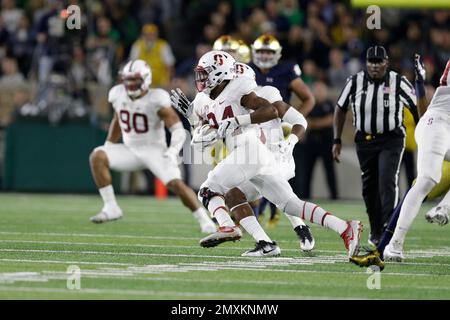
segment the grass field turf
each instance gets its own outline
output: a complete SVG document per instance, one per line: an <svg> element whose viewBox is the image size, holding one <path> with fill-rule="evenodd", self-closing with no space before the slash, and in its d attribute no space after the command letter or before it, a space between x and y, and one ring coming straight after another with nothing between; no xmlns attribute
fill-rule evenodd
<svg viewBox="0 0 450 320"><path fill-rule="evenodd" d="M198 241L202 236L196 221L177 199L161 201L145 197L117 197L125 213L124 219L101 225L93 225L88 219L102 207L99 196L60 195L0 194L0 299L239 299L450 299L450 235L448 227L440 227L426 223L423 214L431 205L424 205L409 234L406 245L406 262L401 264L388 264L381 274L381 290L369 290L366 285L369 274L365 270L347 262L342 241L334 232L312 225L312 230L316 240L316 248L312 254L301 254L296 236L283 216L277 228L267 232L282 248L281 258L256 259L240 257L242 252L255 246L247 233L240 242L224 244L216 248L206 249L198 247ZM367 224L362 202L319 202L323 207L346 219L360 219ZM68 290L66 269L70 264L81 267L81 290ZM368 230L362 233L362 243L366 245Z"/></svg>

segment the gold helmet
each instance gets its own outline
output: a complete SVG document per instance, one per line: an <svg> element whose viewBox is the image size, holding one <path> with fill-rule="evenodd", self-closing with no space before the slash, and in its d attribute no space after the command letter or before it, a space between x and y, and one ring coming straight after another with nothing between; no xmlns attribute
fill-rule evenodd
<svg viewBox="0 0 450 320"><path fill-rule="evenodd" d="M240 46L237 40L232 37L233 36L227 35L222 35L214 42L213 46L213 50L224 51L230 54L235 58Z"/></svg>
<svg viewBox="0 0 450 320"><path fill-rule="evenodd" d="M254 64L260 68L265 69L271 68L276 65L281 57L282 48L278 40L274 36L270 35L262 35L256 39L252 46L252 55Z"/></svg>
<svg viewBox="0 0 450 320"><path fill-rule="evenodd" d="M245 63L248 64L251 60L251 54L250 47L242 40L238 40L239 46L239 50L238 48L236 60L239 62Z"/></svg>

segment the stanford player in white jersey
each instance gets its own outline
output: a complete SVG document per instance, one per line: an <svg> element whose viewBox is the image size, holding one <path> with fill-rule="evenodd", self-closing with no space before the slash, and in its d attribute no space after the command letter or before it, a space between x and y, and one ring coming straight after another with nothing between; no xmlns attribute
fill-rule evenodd
<svg viewBox="0 0 450 320"><path fill-rule="evenodd" d="M170 106L170 95L162 89L150 89L151 79L151 71L148 65L142 60L132 60L123 68L122 75L123 83L112 88L109 93L108 100L112 105L115 111L114 117L111 123L107 140L104 146L96 148L90 158L92 173L104 202L104 206L100 213L90 219L94 222L100 223L121 218L123 213L116 201L111 181L110 169L118 171L132 171L148 169L166 185L168 189L180 196L183 204L191 210L201 225L202 232L209 233L216 231L215 225L197 199L194 192L181 180L181 175L177 161L178 155L183 146L186 136L184 129L176 113ZM171 144L167 146L164 127L168 128L171 132ZM123 143L118 143L122 136Z"/></svg>
<svg viewBox="0 0 450 320"><path fill-rule="evenodd" d="M198 90L207 94L207 100L203 95L190 104L180 90L172 93L172 104L192 123L195 114L203 121L218 128L217 137L224 138L230 153L209 174L199 193L205 207L217 208L213 213L220 225L233 231L236 227L230 218L224 200L224 194L231 211L238 209L250 210L250 214L240 221L242 228L255 235L255 228L261 239L253 250L245 252L243 256L268 256L279 255L281 250L265 233L254 216L245 196L241 198L242 193L234 195L227 192L249 180L263 196L287 213L327 227L339 233L350 256L358 250L362 224L358 221L346 222L332 215L316 205L298 199L287 181L280 175L273 156L257 137L257 124L278 118L278 111L271 103L255 94L256 83L252 80L244 77L234 78L234 60L229 54L219 51L211 51L201 58L196 69L196 81Z"/></svg>
<svg viewBox="0 0 450 320"><path fill-rule="evenodd" d="M283 120L289 122L293 127L293 133L285 142L281 123L282 119L278 118L259 124L259 128L260 141L270 150L274 157L276 165L282 177L288 182L295 174L295 164L292 153L294 146L304 134L308 124L302 114L282 101L281 95L278 89L272 86L264 86L255 89L255 93L259 96L267 100L277 108L279 114L284 115L289 110L288 115ZM309 227L305 224L301 218L289 215L285 213L300 241L300 248L304 251L311 251L314 247L315 242ZM238 187L233 193L242 192L249 203L257 203L262 198L260 193L252 183L248 181ZM236 61L235 66L236 77L244 77L255 80L255 72L247 65ZM223 239L216 239L223 236L226 240L230 238L230 234L221 234L220 231L201 240L200 243L202 246L209 247L219 244ZM234 212L236 220L240 223L240 220L247 218L246 214L250 214L252 212L237 208ZM214 211L219 208L210 208ZM255 238L257 242L261 239Z"/></svg>
<svg viewBox="0 0 450 320"><path fill-rule="evenodd" d="M440 181L442 177L442 166L444 160L450 161L450 88L449 84L450 76L450 59L446 66L440 81L440 85L437 89L427 110L420 120L415 131L415 137L418 149L417 168L417 177L416 182L407 195L402 206L396 228L393 236L390 242L386 247L384 251L384 260L401 261L404 259L403 254L403 247L406 235L413 221L417 215L425 198ZM438 223L442 225L448 223L450 212L450 190L438 206L436 210L432 210L427 213L427 220ZM424 71L423 66L419 65L423 73Z"/></svg>

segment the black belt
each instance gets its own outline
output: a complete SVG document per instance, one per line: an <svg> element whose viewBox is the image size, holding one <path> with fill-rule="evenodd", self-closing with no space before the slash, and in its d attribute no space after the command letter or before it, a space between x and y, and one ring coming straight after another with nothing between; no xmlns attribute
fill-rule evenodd
<svg viewBox="0 0 450 320"><path fill-rule="evenodd" d="M389 132L375 134L358 131L356 133L355 138L355 142L361 142L368 141L366 142L377 140L383 140L389 138L404 138L405 136L404 131L399 127Z"/></svg>

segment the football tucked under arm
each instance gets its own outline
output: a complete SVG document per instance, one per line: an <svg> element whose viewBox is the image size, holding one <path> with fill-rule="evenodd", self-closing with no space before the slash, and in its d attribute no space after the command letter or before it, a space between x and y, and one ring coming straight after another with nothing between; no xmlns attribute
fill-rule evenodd
<svg viewBox="0 0 450 320"><path fill-rule="evenodd" d="M191 145L198 151L202 151L207 147L212 145L216 142L218 138L218 133L217 135L218 130L208 124L202 124L204 125L200 125L193 130L193 137L191 141Z"/></svg>

